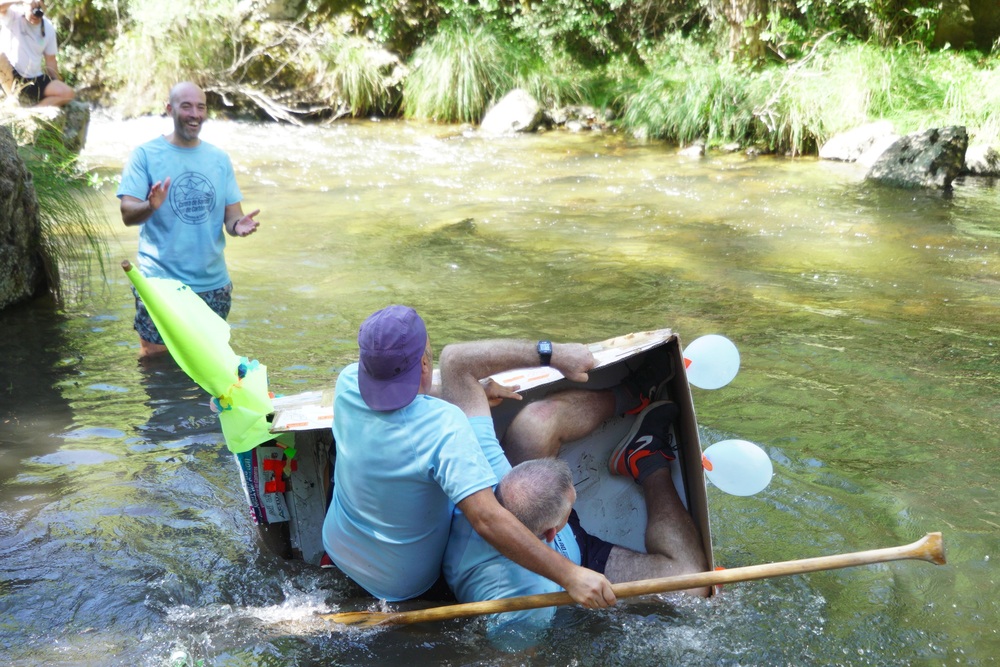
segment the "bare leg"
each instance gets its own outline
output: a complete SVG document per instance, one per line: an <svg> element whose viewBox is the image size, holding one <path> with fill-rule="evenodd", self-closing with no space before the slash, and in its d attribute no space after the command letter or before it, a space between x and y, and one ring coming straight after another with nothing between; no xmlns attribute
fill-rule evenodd
<svg viewBox="0 0 1000 667"><path fill-rule="evenodd" d="M613 583L679 575L707 571L707 561L696 526L680 500L671 478L669 468L665 467L649 475L642 484L647 510L647 522L645 538L646 554L638 553L623 547L616 546L611 552L606 566L605 575ZM707 596L709 591L708 587L683 591L694 595Z"/></svg>
<svg viewBox="0 0 1000 667"><path fill-rule="evenodd" d="M36 106L40 107L49 106L64 106L73 100L75 96L75 90L60 80L52 80L46 87L43 94L43 97Z"/></svg>
<svg viewBox="0 0 1000 667"><path fill-rule="evenodd" d="M146 358L161 355L168 352L168 348L164 345L153 343L140 338L140 351L139 358L140 360Z"/></svg>
<svg viewBox="0 0 1000 667"><path fill-rule="evenodd" d="M0 53L0 86L6 95L12 95L14 92L14 83L13 70L5 54Z"/></svg>
<svg viewBox="0 0 1000 667"><path fill-rule="evenodd" d="M615 400L612 391L598 391L571 389L556 393L526 406L515 417L504 436L503 447L512 466L527 460L557 456L561 445L586 436L614 414Z"/></svg>

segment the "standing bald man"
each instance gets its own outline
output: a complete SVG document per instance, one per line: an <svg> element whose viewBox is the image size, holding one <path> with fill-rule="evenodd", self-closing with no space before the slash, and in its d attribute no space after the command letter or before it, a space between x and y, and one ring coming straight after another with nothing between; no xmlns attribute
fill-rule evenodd
<svg viewBox="0 0 1000 667"><path fill-rule="evenodd" d="M206 95L195 83L181 82L171 89L166 109L174 124L173 132L156 138L140 146L134 151L125 167L117 194L125 226L141 225L138 250L138 266L144 276L175 279L191 288L223 319L227 319L231 305L232 283L224 260L225 235L244 237L256 232L258 209L245 216L241 204L242 198L230 159L224 151L200 139L199 135L207 113ZM140 358L161 354L168 349L137 294L135 327L140 337Z"/></svg>

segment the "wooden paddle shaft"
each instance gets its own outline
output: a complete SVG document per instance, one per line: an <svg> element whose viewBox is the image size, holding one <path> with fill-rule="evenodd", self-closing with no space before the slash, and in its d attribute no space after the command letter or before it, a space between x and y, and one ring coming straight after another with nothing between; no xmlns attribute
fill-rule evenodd
<svg viewBox="0 0 1000 667"><path fill-rule="evenodd" d="M782 576L791 575L906 559L925 560L939 565L946 563L941 532L934 532L909 545L798 560L780 562L616 584L612 586L616 596L622 598L661 593ZM409 624L570 604L574 602L566 592L560 592L436 607L422 610L384 613L370 612L352 612L321 615L324 619L348 625L367 626L389 624Z"/></svg>

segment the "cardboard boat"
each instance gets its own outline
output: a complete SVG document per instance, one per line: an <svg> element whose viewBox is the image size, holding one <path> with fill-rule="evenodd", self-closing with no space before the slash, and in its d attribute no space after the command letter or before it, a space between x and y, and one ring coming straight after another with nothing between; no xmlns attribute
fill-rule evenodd
<svg viewBox="0 0 1000 667"><path fill-rule="evenodd" d="M331 429L333 417L333 388L275 398L270 431L287 444L270 443L236 456L253 519L265 545L277 555L319 566L325 563L321 530L330 496L331 473L337 456ZM493 375L493 379L504 385L519 385L524 401L505 401L492 411L499 435L524 405L565 388L605 389L617 385L630 374L644 367L655 369L660 387L657 400L670 399L680 407L673 428L678 455L671 468L675 487L699 531L711 570L714 566L701 447L696 418L679 337L668 328L619 336L589 346L597 361L587 384L571 383L550 367L520 369ZM609 474L608 459L612 450L628 432L635 416L613 417L585 438L564 445L559 455L570 464L577 492L576 508L585 530L606 540L644 552L645 510L640 487L627 479Z"/></svg>

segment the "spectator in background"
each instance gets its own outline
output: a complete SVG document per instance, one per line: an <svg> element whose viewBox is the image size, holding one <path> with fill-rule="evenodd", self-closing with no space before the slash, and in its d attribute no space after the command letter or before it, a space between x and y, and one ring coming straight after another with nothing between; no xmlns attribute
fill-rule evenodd
<svg viewBox="0 0 1000 667"><path fill-rule="evenodd" d="M0 62L0 77L0 81L9 94L19 90L21 100L33 106L64 106L74 99L75 91L59 78L57 62L57 41L55 27L44 15L44 0L6 2L0 1Z"/></svg>

